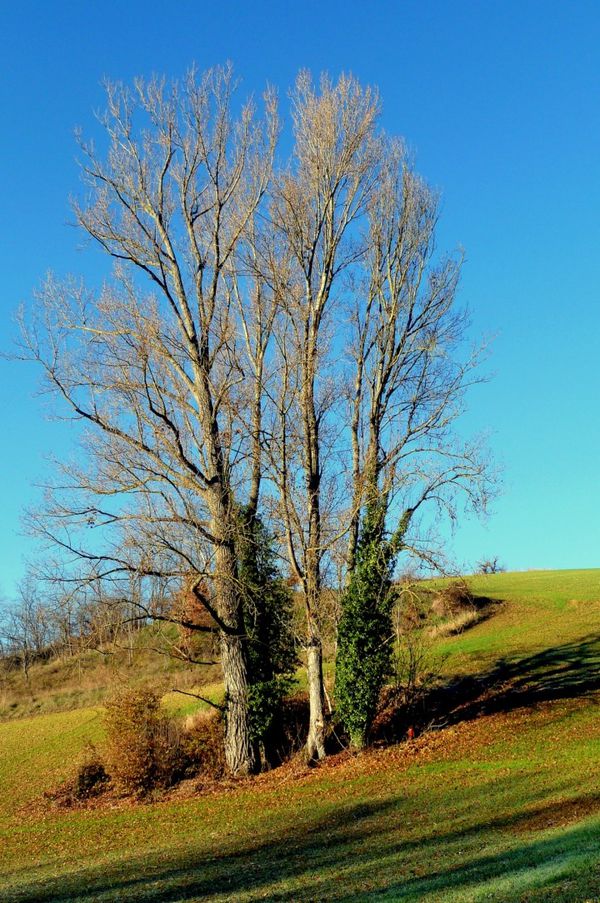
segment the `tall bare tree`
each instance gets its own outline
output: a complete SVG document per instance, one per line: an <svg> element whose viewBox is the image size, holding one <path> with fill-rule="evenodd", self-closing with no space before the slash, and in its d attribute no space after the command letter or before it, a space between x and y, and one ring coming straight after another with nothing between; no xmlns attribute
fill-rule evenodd
<svg viewBox="0 0 600 903"><path fill-rule="evenodd" d="M265 115L260 121L250 103L235 117L231 109L235 84L230 68L212 70L199 78L191 72L182 85L137 81L132 91L118 85L108 85L108 110L102 121L110 144L103 158L91 144L81 144L85 153L84 172L91 199L76 208L79 225L117 262L113 278L98 295L76 284L50 281L42 292L32 322L24 324L28 352L43 365L48 387L70 407L71 415L89 425L85 440L90 466L71 470L68 485L89 500L78 505L63 503L65 533L53 537L93 565L93 576L114 578L134 572L142 577L211 580L213 593L201 597L219 631L227 705L226 756L230 770L238 775L256 767L249 732L245 637L236 552L237 509L244 486L245 423L238 410L240 374L231 281L247 231L267 191L278 128L274 96L265 95ZM90 550L70 532L88 523L121 528L119 538L101 554Z"/></svg>
<svg viewBox="0 0 600 903"><path fill-rule="evenodd" d="M479 445L463 441L454 429L468 386L475 380L480 352L464 353L467 314L455 304L461 261L460 256L435 260L435 230L439 214L436 194L416 175L401 143L388 141L383 151L377 187L372 193L367 216L368 249L362 264L363 274L351 299L353 331L351 350L354 368L350 418L352 469L347 562L348 584L340 629L340 645L336 685L342 708L351 724L352 741L363 746L386 672L391 628L391 577L398 554L406 550L435 563L435 549L423 543L423 536L414 528L416 515L429 504L453 517L461 498L476 507L484 507L490 488L489 473Z"/></svg>
<svg viewBox="0 0 600 903"><path fill-rule="evenodd" d="M335 300L333 290L342 273L362 256L363 249L352 229L365 211L377 176L378 141L375 134L378 98L370 89L363 89L355 79L343 76L334 84L324 77L317 90L308 73L300 73L291 99L295 141L291 166L275 180L271 218L283 244L280 288L287 324L279 345L283 352L281 458L278 472L290 563L303 588L307 619L307 664L310 704L310 722L307 752L310 758L320 758L325 755L324 736L325 719L321 637L319 626L319 608L322 589L322 562L330 541L323 518L323 482L325 418L333 398L331 378L328 369L331 336L326 326ZM304 482L300 486L293 474L294 460L299 460Z"/></svg>
<svg viewBox="0 0 600 903"><path fill-rule="evenodd" d="M368 507L376 502L378 539L386 542L387 564L406 548L427 555L416 520L427 502L453 515L459 489L477 506L485 496L485 474L478 448L460 441L452 428L477 359L460 357L466 321L454 303L461 260L435 261L436 197L410 167L402 144L387 139L378 127L378 95L347 75L315 85L307 73L301 73L292 92L293 149L288 165L273 169L279 123L274 96L268 92L262 119L250 103L235 114L233 75L228 68L188 76L182 85L137 81L133 90L109 84L105 155L82 143L89 199L75 208L80 226L114 261L114 275L98 293L77 282L49 280L23 326L25 353L43 365L47 386L82 425L85 463L63 464L63 481L36 526L79 563L70 580L113 582L104 598L127 599L126 582L135 580L138 616L180 623L186 630L218 630L226 696L226 758L232 773L246 773L258 765L250 727L248 650L242 570L252 570L252 542L262 531L261 510L271 512L281 553L301 586L306 615L305 645L310 701L309 758L325 755L325 690L323 678L322 613L328 567L345 555L342 570L348 583L356 569L358 546ZM193 623L169 603L183 586L207 612L209 622Z"/></svg>
<svg viewBox="0 0 600 903"><path fill-rule="evenodd" d="M394 529L399 549L405 542L413 516L427 502L433 501L453 517L460 494L476 507L484 505L491 486L489 472L479 444L461 440L453 428L463 409L466 390L481 379L478 370L484 348L467 349L468 312L455 303L462 261L461 254L436 258L435 232L438 220L438 197L415 172L402 144L392 140L387 145L368 213L368 251L364 260L363 290L353 296L351 355L354 367L351 422L353 501L347 563L352 568L361 509L370 495L386 497L397 513Z"/></svg>

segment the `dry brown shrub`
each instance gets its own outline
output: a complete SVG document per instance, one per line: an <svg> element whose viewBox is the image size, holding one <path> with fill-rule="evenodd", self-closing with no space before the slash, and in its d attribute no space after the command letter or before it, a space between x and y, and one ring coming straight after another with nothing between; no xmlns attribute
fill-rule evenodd
<svg viewBox="0 0 600 903"><path fill-rule="evenodd" d="M87 743L80 763L73 774L66 780L53 789L44 792L43 797L52 802L52 804L61 808L73 808L88 803L108 790L110 786L110 778L93 743Z"/></svg>
<svg viewBox="0 0 600 903"><path fill-rule="evenodd" d="M73 785L73 794L77 800L85 800L99 795L106 789L110 779L97 750L93 744L89 744L85 751L84 758L77 770Z"/></svg>
<svg viewBox="0 0 600 903"><path fill-rule="evenodd" d="M438 617L451 617L475 608L475 600L466 582L462 580L456 580L451 583L440 591L432 602L432 610Z"/></svg>
<svg viewBox="0 0 600 903"><path fill-rule="evenodd" d="M156 693L147 689L120 688L107 700L105 720L107 734L106 747L106 761L109 773L117 789L122 793L140 796L157 787L167 787L183 776L187 766L180 728L160 710L160 700Z"/></svg>
<svg viewBox="0 0 600 903"><path fill-rule="evenodd" d="M222 716L217 712L201 712L189 717L184 724L182 743L187 763L188 771L206 778L218 780L225 774L226 768L224 749L224 732Z"/></svg>

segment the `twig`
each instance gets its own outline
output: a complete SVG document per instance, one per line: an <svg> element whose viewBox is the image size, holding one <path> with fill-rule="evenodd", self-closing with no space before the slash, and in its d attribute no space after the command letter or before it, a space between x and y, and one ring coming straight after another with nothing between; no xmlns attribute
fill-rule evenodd
<svg viewBox="0 0 600 903"><path fill-rule="evenodd" d="M173 692L192 697L204 702L210 706L216 709L221 712L225 711L225 706L221 705L210 700L209 699L198 694L186 691L176 688L172 688L172 692Z"/></svg>

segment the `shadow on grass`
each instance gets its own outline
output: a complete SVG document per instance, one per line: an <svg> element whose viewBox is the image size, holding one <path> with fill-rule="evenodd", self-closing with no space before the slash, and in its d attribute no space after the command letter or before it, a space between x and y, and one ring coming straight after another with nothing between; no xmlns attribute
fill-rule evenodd
<svg viewBox="0 0 600 903"><path fill-rule="evenodd" d="M470 708L464 701L459 711L463 717L473 717L484 712L508 711L523 706L528 706L542 702L587 696L600 690L600 636L592 635L579 641L562 644L529 656L516 659L500 659L491 670L478 678L477 682L484 691L484 697L481 701L474 699Z"/></svg>
<svg viewBox="0 0 600 903"><path fill-rule="evenodd" d="M401 795L378 802L333 808L320 818L302 819L278 831L274 841L263 836L255 842L224 840L228 847L218 850L196 850L159 857L155 853L112 864L83 868L55 879L32 882L26 870L12 877L21 887L1 900L64 903L68 901L151 900L172 903L181 900L210 900L337 901L341 903L374 898L417 901L432 893L448 893L451 901L456 893L504 882L501 900L518 900L523 889L552 886L565 878L586 889L587 896L600 887L598 878L583 870L588 859L598 861L600 846L598 827L579 825L533 842L525 841L524 831L553 825L575 809L578 815L600 812L600 794L579 797L558 803L529 804L520 810L446 831L432 823L418 836L408 833L408 825L415 820L414 801ZM480 811L481 785L464 791L462 819ZM519 780L512 777L496 782L489 792L503 799L509 784L513 791ZM482 848L502 847L502 851L480 856ZM521 790L526 794L528 783L523 777Z"/></svg>
<svg viewBox="0 0 600 903"><path fill-rule="evenodd" d="M485 673L458 677L432 689L412 707L402 707L389 711L377 727L375 742L395 742L404 738L409 724L418 731L433 724L441 726L454 724L486 714L503 713L544 702L589 696L600 690L600 636L592 635L579 641L562 644L525 657L500 659Z"/></svg>
<svg viewBox="0 0 600 903"><path fill-rule="evenodd" d="M460 788L460 796L465 811L479 814L461 827L449 830L444 798L421 799L421 810L415 813L416 801L399 793L394 798L357 805L337 805L311 819L304 812L287 814L283 826L269 816L257 829L255 842L227 834L220 849L199 849L192 840L190 851L160 855L155 852L114 863L92 866L41 881L28 870L12 876L14 891L2 897L3 901L129 901L227 900L338 901L378 899L420 901L433 894L449 901L485 892L487 900L600 900L600 825L579 824L535 838L532 833L600 812L600 795L574 796L565 802L536 804L525 787L520 797L515 775L494 784L499 806L487 797L489 787ZM494 712L504 712L545 701L584 697L600 690L600 637L590 636L580 641L563 644L520 659L503 659L483 675L458 679L436 690L422 704L422 717L452 723ZM503 785L521 808L485 819L485 814L509 807L509 799L502 797ZM428 820L416 836L423 813Z"/></svg>

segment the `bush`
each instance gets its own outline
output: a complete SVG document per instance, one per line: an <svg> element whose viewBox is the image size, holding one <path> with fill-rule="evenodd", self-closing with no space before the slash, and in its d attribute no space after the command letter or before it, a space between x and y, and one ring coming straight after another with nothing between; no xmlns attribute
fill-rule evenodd
<svg viewBox="0 0 600 903"><path fill-rule="evenodd" d="M438 677L442 662L440 658L433 649L429 631L424 628L417 627L411 630L405 630L396 634L393 682L394 689L403 706L410 708L418 703L427 693Z"/></svg>
<svg viewBox="0 0 600 903"><path fill-rule="evenodd" d="M53 789L44 792L44 797L62 808L71 808L98 796L109 788L110 779L94 745L88 743L84 752L84 757L73 775Z"/></svg>
<svg viewBox="0 0 600 903"><path fill-rule="evenodd" d="M432 607L433 612L440 617L452 617L465 611L473 610L475 607L475 600L466 582L462 580L457 580L444 587L433 600Z"/></svg>
<svg viewBox="0 0 600 903"><path fill-rule="evenodd" d="M117 789L126 794L143 795L153 788L169 786L185 774L186 762L181 740L181 733L176 724L161 712L159 697L151 690L123 688L116 691L106 704L105 722L107 731L106 758L109 773Z"/></svg>
<svg viewBox="0 0 600 903"><path fill-rule="evenodd" d="M199 713L188 718L184 726L182 742L188 774L199 775L208 779L218 780L226 773L223 720L219 713Z"/></svg>
<svg viewBox="0 0 600 903"><path fill-rule="evenodd" d="M78 800L85 800L99 795L105 790L109 781L109 777L103 764L94 746L90 745L84 760L77 770L73 786L73 795Z"/></svg>

